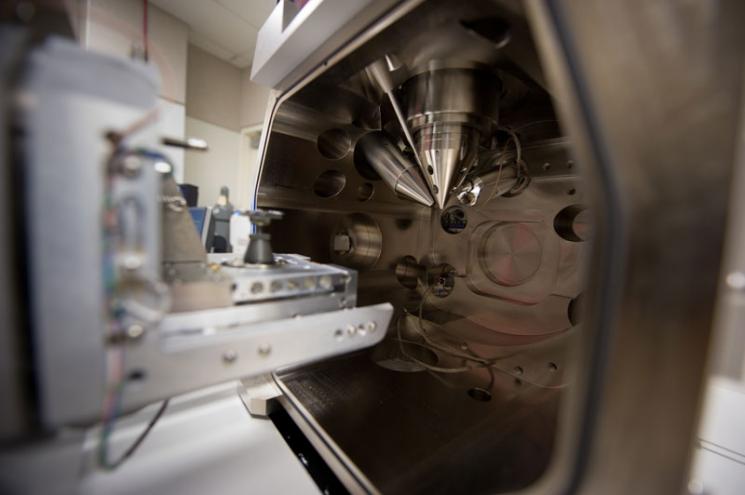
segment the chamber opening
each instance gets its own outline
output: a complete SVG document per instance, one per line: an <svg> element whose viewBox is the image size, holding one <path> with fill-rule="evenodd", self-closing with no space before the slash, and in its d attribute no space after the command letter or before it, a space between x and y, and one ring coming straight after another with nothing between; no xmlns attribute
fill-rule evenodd
<svg viewBox="0 0 745 495"><path fill-rule="evenodd" d="M582 316L579 301L592 240L589 234L592 186L580 172L585 168L573 163L572 144L562 131L530 34L523 29L525 18L505 13L496 3L480 2L425 2L404 19L381 30L370 45L363 45L286 102L296 114L298 104L308 108L302 115L324 115L323 129L348 129L354 151L338 158L331 173L327 156L341 156L340 138L318 140L324 159L310 160L313 142L287 137L286 128L270 135L266 165L278 171L262 183L259 196L293 210L297 220L280 239L290 239L299 226L312 234L284 249L357 269L358 305L389 303L397 310L382 344L371 352L308 365L278 377L329 438L380 492L462 491L464 476L478 493L506 493L528 488L542 478L554 454L560 408L570 389L568 356ZM381 417L367 426L363 440L350 434L343 412L354 408L367 403ZM450 456L467 457L479 451L479 461L455 468L437 455L447 444ZM423 461L430 468L409 478L395 474ZM378 126L351 129L365 115L379 118ZM393 438L417 438L412 445L390 447ZM301 194L304 183L317 181L316 195ZM521 54L511 65L503 62L508 49ZM371 452L386 456L386 471L380 469ZM322 125L308 121L305 134ZM328 384L350 393L329 392ZM355 94L345 104L338 95ZM353 190L343 192L346 176ZM404 43L396 33L410 33ZM334 87L326 96L319 90Z"/></svg>

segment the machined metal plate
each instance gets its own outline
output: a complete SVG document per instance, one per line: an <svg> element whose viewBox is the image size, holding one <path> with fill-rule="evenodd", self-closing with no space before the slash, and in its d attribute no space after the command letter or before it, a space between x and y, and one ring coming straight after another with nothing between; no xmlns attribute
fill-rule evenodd
<svg viewBox="0 0 745 495"><path fill-rule="evenodd" d="M228 259L223 255L220 272L231 280L233 303L240 304L282 299L337 294L350 299L354 297L356 286L356 273L352 270L325 264L314 263L304 256L285 254L277 254L274 265L257 265L237 263L234 257ZM210 261L217 259L211 256Z"/></svg>
<svg viewBox="0 0 745 495"><path fill-rule="evenodd" d="M370 352L363 352L274 375L285 396L283 404L350 491L392 494L409 494L496 493L521 489L538 480L548 464L552 451L560 389L533 385L505 373L495 372L493 379L483 367L464 373L450 375L425 372L403 372L390 370L376 364Z"/></svg>

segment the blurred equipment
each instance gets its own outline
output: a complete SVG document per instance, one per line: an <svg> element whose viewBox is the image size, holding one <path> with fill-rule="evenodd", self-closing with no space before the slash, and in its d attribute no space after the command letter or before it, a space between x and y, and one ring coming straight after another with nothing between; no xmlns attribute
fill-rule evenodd
<svg viewBox="0 0 745 495"><path fill-rule="evenodd" d="M10 281L12 293L27 294L16 325L3 327L3 342L18 341L19 368L28 372L2 377L23 392L13 397L3 393L2 418L16 413L26 421L2 432L2 441L13 441L17 449L0 450L0 491L6 493L39 491L32 472L38 468L68 471L59 466L82 455L62 448L66 441L50 434L72 426L101 426L96 444L98 467L111 471L132 455L164 410L169 397L211 385L261 375L289 365L361 349L382 340L393 312L389 303L357 308L355 270L314 262L303 256L274 254L261 227L281 214L257 211L250 213L258 230L249 253L207 254L211 235L229 240L227 225L233 210L225 186L214 209L190 207L175 181L169 158L151 148L159 140L150 124L156 119L157 78L150 66L87 53L71 42L51 37L26 52L13 94L17 95L13 141L2 150L12 149L16 158L10 169L22 208L13 211L11 220L29 249L19 252L21 270ZM157 401L163 401L147 428L122 456L113 457L114 427L119 417ZM25 440L44 438L30 450L42 454L26 457ZM244 256L257 264L244 264ZM4 466L21 466L8 472Z"/></svg>
<svg viewBox="0 0 745 495"><path fill-rule="evenodd" d="M222 253L232 252L232 247L230 244L230 219L235 209L229 199L229 188L226 186L222 186L216 203L212 208L210 222L210 243L207 247L207 252Z"/></svg>
<svg viewBox="0 0 745 495"><path fill-rule="evenodd" d="M198 203L198 196L199 190L198 186L190 184L178 184L182 194L187 202L187 204L190 208L193 207L197 207Z"/></svg>

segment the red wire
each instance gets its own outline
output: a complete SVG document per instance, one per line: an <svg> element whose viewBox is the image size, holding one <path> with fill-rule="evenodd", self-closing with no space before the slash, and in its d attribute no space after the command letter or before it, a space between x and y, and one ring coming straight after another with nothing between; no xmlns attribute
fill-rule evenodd
<svg viewBox="0 0 745 495"><path fill-rule="evenodd" d="M147 61L149 60L148 33L148 0L143 0L143 34L144 52L145 60Z"/></svg>

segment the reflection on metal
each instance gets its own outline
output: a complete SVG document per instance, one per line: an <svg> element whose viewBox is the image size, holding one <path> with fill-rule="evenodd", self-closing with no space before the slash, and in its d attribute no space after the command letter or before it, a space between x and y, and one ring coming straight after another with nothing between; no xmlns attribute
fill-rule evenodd
<svg viewBox="0 0 745 495"><path fill-rule="evenodd" d="M332 259L335 263L345 266L361 269L368 269L373 267L380 258L383 240L380 228L373 218L364 214L357 213L344 216L336 228L331 243Z"/></svg>
<svg viewBox="0 0 745 495"><path fill-rule="evenodd" d="M500 85L499 77L489 71L478 69L436 69L417 75L404 84L404 93L407 98L407 120L415 135L415 149L421 161L424 175L440 209L444 208L452 187L458 186L461 180L476 163L479 143L482 137L487 137L497 122Z"/></svg>
<svg viewBox="0 0 745 495"><path fill-rule="evenodd" d="M426 206L431 206L434 202L427 189L426 184L419 173L417 166L409 161L395 146L383 132L371 132L360 139L357 143L358 149L367 162L396 194L415 201Z"/></svg>
<svg viewBox="0 0 745 495"><path fill-rule="evenodd" d="M496 225L482 238L478 250L478 263L484 273L497 284L505 286L515 286L523 283L534 275L540 267L542 254L542 245L535 233L524 224L514 223Z"/></svg>
<svg viewBox="0 0 745 495"><path fill-rule="evenodd" d="M418 285L419 280L422 276L423 268L413 256L407 255L402 258L395 266L395 274L397 279L401 285L409 289L416 289Z"/></svg>
<svg viewBox="0 0 745 495"><path fill-rule="evenodd" d="M322 198L331 198L338 195L344 188L346 184L346 178L344 174L336 170L326 170L318 176L313 185L313 190L316 195Z"/></svg>
<svg viewBox="0 0 745 495"><path fill-rule="evenodd" d="M401 68L401 62L391 55L387 55L384 59L378 60L366 68L366 72L372 81L377 85L378 89L386 94L393 109L397 120L409 146L410 146L415 156L416 161L421 165L421 161L417 153L415 142L397 98L394 92L396 85L391 75L391 72Z"/></svg>

